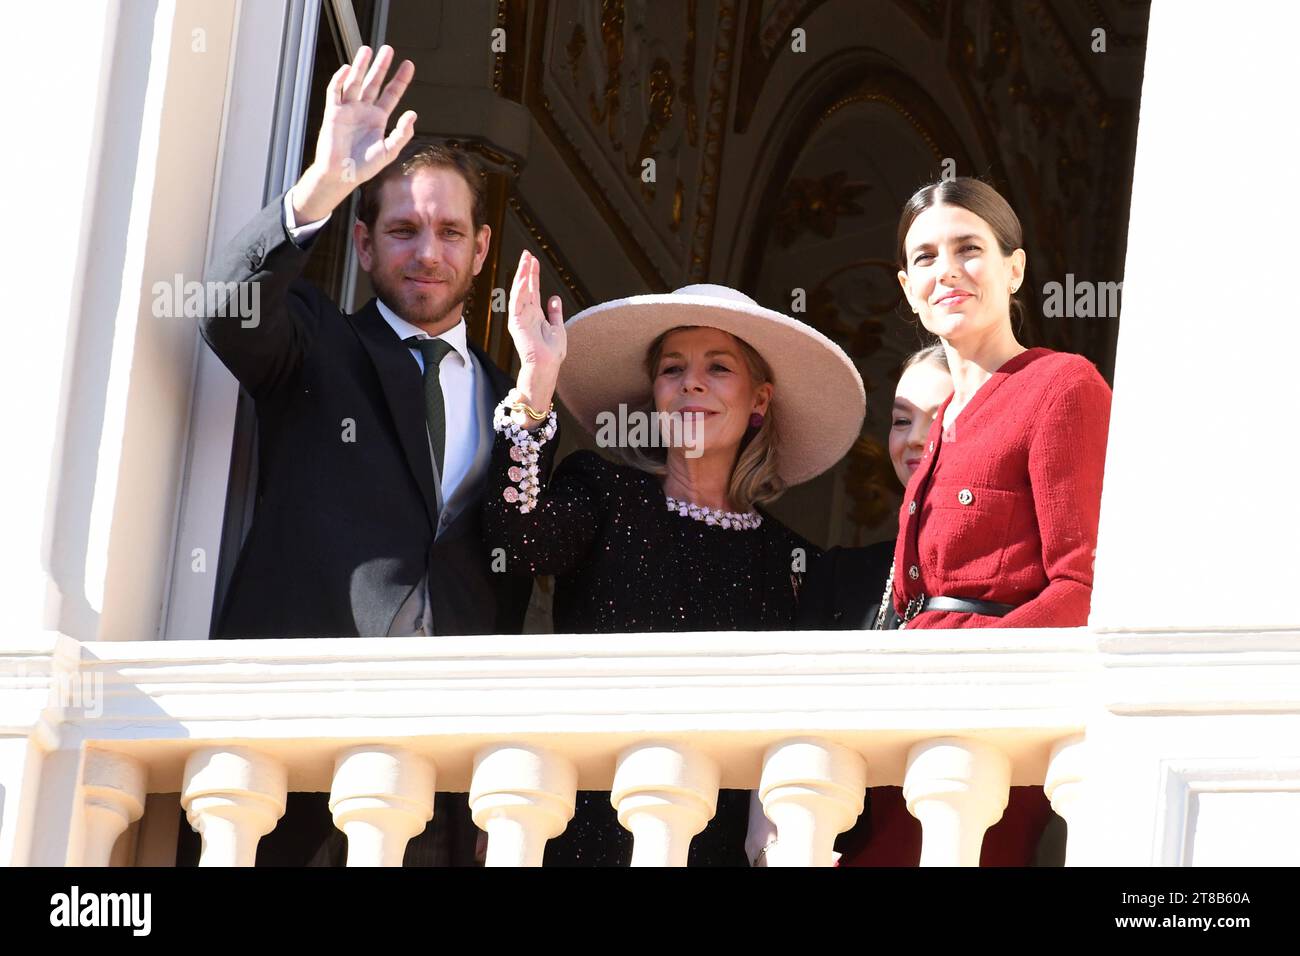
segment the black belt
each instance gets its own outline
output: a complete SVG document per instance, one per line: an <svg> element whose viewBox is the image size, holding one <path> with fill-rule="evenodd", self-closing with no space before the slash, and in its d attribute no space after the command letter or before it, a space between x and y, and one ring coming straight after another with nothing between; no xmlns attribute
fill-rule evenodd
<svg viewBox="0 0 1300 956"><path fill-rule="evenodd" d="M923 594L909 601L902 619L903 624L925 611L944 611L962 613L974 613L988 616L1003 617L1015 609L1015 605L971 599L943 596L928 597Z"/></svg>

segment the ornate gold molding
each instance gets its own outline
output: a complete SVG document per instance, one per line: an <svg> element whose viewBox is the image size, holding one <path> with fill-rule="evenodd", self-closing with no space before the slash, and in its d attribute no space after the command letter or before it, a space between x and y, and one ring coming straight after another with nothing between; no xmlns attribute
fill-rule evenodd
<svg viewBox="0 0 1300 956"><path fill-rule="evenodd" d="M887 106L905 120L918 135L938 161L952 156L961 168L970 169L971 160L960 137L944 113L922 88L910 78L891 68L864 63L857 67L856 78L846 78L847 66L826 78L826 93L812 99L802 115L789 124L769 177L757 202L758 213L747 237L736 237L747 242L742 269L742 288L753 288L761 261L763 244L775 225L779 200L793 174L799 156L818 130L835 114L848 107L865 103L877 103Z"/></svg>
<svg viewBox="0 0 1300 956"><path fill-rule="evenodd" d="M833 237L840 215L862 215L863 209L854 201L857 196L871 188L867 182L849 180L847 171L840 170L815 178L791 178L781 195L774 231L778 244L785 248L805 232L811 231L825 238Z"/></svg>
<svg viewBox="0 0 1300 956"><path fill-rule="evenodd" d="M778 0L765 19L761 20L757 33L757 49L763 57L770 60L774 56L777 46L789 37L795 25L801 23L815 8L830 0ZM754 14L761 16L761 5L755 5Z"/></svg>
<svg viewBox="0 0 1300 956"><path fill-rule="evenodd" d="M534 14L530 29L527 79L524 85L523 101L574 176L575 181L588 198L631 264L641 276L651 291L666 291L669 283L646 253L594 178L577 147L554 117L549 100L544 92L544 59L547 23L550 11L549 0L536 0L533 10Z"/></svg>
<svg viewBox="0 0 1300 956"><path fill-rule="evenodd" d="M1029 15L1040 25L1053 52L1057 57L1067 76L1091 111L1100 129L1108 128L1112 120L1109 97L1104 88L1081 58L1077 46L1073 43L1055 11L1041 0L1025 0L1024 7Z"/></svg>
<svg viewBox="0 0 1300 956"><path fill-rule="evenodd" d="M872 102L886 104L906 120L918 134L934 156L937 161L941 161L945 156L945 152L935 137L931 127L921 120L913 106L888 89L873 87L856 91L835 101L819 117L813 129L814 133L836 113L848 106Z"/></svg>
<svg viewBox="0 0 1300 956"><path fill-rule="evenodd" d="M512 38L527 38L527 0L497 0L496 26L506 31L506 51L495 54L492 87L497 94L516 102L521 101L524 79L524 63L526 47L523 43L512 42Z"/></svg>
<svg viewBox="0 0 1300 956"><path fill-rule="evenodd" d="M485 176L485 187L488 224L492 227L488 253L483 266L472 287L470 296L465 306L469 336L491 355L500 367L509 369L509 363L503 364L502 358L508 359L510 344L509 335L503 335L504 344L499 342L494 355L492 349L492 340L498 320L492 309L493 290L498 287L505 205L505 200L509 189L508 176L500 172L488 172Z"/></svg>
<svg viewBox="0 0 1300 956"><path fill-rule="evenodd" d="M671 66L665 58L657 57L651 65L648 87L648 117L636 152L624 166L629 174L638 174L641 167L641 158L653 156L661 134L672 120L675 85L671 73ZM641 181L642 196L647 203L653 200L656 192L656 181Z"/></svg>
<svg viewBox="0 0 1300 956"><path fill-rule="evenodd" d="M529 233L547 261L568 290L572 299L579 309L585 308L593 303L593 297L556 245L542 229L534 213L524 200L516 193L512 191L507 200L509 206Z"/></svg>
<svg viewBox="0 0 1300 956"><path fill-rule="evenodd" d="M589 105L593 121L598 125L604 123L612 146L615 150L622 151L622 143L615 128L620 102L622 79L622 66L624 55L624 37L625 9L623 0L602 0L600 30L605 59L606 74L602 100L598 102L594 93L590 96Z"/></svg>
<svg viewBox="0 0 1300 956"><path fill-rule="evenodd" d="M708 278L716 218L718 178L722 160L727 122L727 104L730 98L731 78L736 59L736 46L739 25L737 3L733 0L720 0L717 14L718 30L715 40L706 113L701 175L697 193L691 245L688 262L688 277L693 284Z"/></svg>
<svg viewBox="0 0 1300 956"><path fill-rule="evenodd" d="M699 146L699 118L694 86L695 80L695 63L697 52L697 34L698 0L688 0L686 18L686 37L683 58L683 78L680 93L686 116L685 122L688 144L693 147Z"/></svg>
<svg viewBox="0 0 1300 956"><path fill-rule="evenodd" d="M577 22L574 26L568 42L565 47L572 84L577 87L579 79L579 68L582 56L586 48L586 35L585 30L581 22Z"/></svg>

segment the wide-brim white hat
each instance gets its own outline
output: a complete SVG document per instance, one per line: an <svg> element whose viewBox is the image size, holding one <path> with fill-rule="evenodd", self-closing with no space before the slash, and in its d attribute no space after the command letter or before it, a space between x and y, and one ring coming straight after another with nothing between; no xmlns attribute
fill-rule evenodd
<svg viewBox="0 0 1300 956"><path fill-rule="evenodd" d="M703 326L723 330L746 342L766 361L773 374L773 411L777 432L778 474L790 486L813 479L840 461L860 434L865 414L865 390L859 373L841 348L824 335L800 321L761 306L737 290L714 284L689 285L670 293L633 296L591 306L566 321L567 353L556 388L561 401L588 432L595 434L600 412L617 412L621 403L632 409L650 403L653 389L644 367L649 347L660 334L680 326Z"/></svg>

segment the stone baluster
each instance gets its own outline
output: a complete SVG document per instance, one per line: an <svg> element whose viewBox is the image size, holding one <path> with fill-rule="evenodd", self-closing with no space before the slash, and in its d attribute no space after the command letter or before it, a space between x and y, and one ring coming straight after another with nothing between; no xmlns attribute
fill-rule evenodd
<svg viewBox="0 0 1300 956"><path fill-rule="evenodd" d="M271 831L285 810L287 797L287 773L280 761L249 748L217 746L196 750L186 761L181 802L191 826L201 834L203 845L199 866L254 866L259 838Z"/></svg>
<svg viewBox="0 0 1300 956"><path fill-rule="evenodd" d="M128 826L142 816L146 795L147 769L141 762L129 756L91 748L85 752L81 792L84 825L83 864L87 866L108 867L115 843Z"/></svg>
<svg viewBox="0 0 1300 956"><path fill-rule="evenodd" d="M634 837L631 866L686 866L691 839L705 827L716 811L720 772L712 759L683 744L646 742L628 748L619 755L611 795L620 822Z"/></svg>
<svg viewBox="0 0 1300 956"><path fill-rule="evenodd" d="M922 822L923 836L920 866L978 866L984 833L1001 817L1009 798L1010 762L1006 755L991 745L977 740L943 738L915 744L909 752L903 791L909 811Z"/></svg>
<svg viewBox="0 0 1300 956"><path fill-rule="evenodd" d="M503 744L485 749L476 755L470 794L470 805L474 823L489 834L485 866L541 867L546 840L561 834L575 811L577 774L573 765L566 759L536 747L513 744Z"/></svg>
<svg viewBox="0 0 1300 956"><path fill-rule="evenodd" d="M1051 751L1044 786L1045 794L1051 802L1054 811L1066 821L1068 827L1065 866L1077 866L1083 863L1088 844L1082 836L1086 826L1085 798L1087 749L1083 735L1076 735L1057 742Z"/></svg>
<svg viewBox="0 0 1300 956"><path fill-rule="evenodd" d="M401 866L409 840L422 832L433 815L436 769L430 760L399 747L363 745L348 749L337 755L329 802L335 825L346 834L348 842L347 866Z"/></svg>
<svg viewBox="0 0 1300 956"><path fill-rule="evenodd" d="M834 862L833 844L837 834L851 827L862 812L866 787L866 763L860 754L833 742L814 738L795 738L772 745L765 754L759 793L766 816L777 828L776 842L769 846L766 855L767 866L832 866Z"/></svg>

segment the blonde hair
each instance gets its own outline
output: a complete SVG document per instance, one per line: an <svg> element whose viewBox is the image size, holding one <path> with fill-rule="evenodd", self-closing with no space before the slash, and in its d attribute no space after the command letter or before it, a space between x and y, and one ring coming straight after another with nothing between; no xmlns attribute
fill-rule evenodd
<svg viewBox="0 0 1300 956"><path fill-rule="evenodd" d="M733 466L728 488L728 497L736 511L747 512L756 504L767 504L777 499L787 488L777 469L779 436L773 401L769 406L762 424L751 437L742 440L736 461ZM660 476L666 474L666 447L624 447L617 450L624 462L643 471ZM767 362L747 343L733 335L755 385L776 382ZM680 326L660 334L648 348L645 367L649 380L653 383L666 338L673 333L694 327ZM651 420L658 421L652 397L635 411L651 416Z"/></svg>

